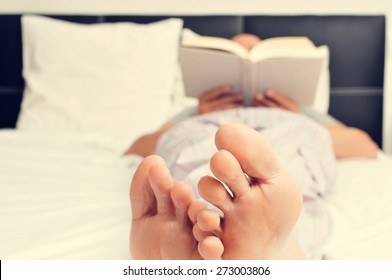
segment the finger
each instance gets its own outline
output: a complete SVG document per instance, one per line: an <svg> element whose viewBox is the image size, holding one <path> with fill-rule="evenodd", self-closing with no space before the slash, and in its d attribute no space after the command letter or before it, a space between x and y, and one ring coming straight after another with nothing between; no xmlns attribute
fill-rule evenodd
<svg viewBox="0 0 392 280"><path fill-rule="evenodd" d="M267 99L264 95L262 99L258 98L260 99L257 99L257 101L258 103L265 107L274 108L279 108L283 109L283 107L281 105L270 99Z"/></svg>
<svg viewBox="0 0 392 280"><path fill-rule="evenodd" d="M267 104L265 102L265 98L263 93L258 93L254 96L253 101L253 105L257 107L267 107Z"/></svg>
<svg viewBox="0 0 392 280"><path fill-rule="evenodd" d="M230 108L237 108L242 106L243 105L244 97L242 94L236 93L238 94L233 94L231 93L230 95L226 95L226 96L215 99L216 100L206 101L200 102L199 107L199 114L210 113L212 112Z"/></svg>
<svg viewBox="0 0 392 280"><path fill-rule="evenodd" d="M271 90L267 90L266 94L265 95L266 99L273 101L281 107L282 107L291 111L298 111L298 106L295 102L288 98L282 95L275 91Z"/></svg>
<svg viewBox="0 0 392 280"><path fill-rule="evenodd" d="M232 91L232 87L228 85L224 85L215 88L202 94L199 98L201 102L212 100L218 97L223 94L228 93Z"/></svg>
<svg viewBox="0 0 392 280"><path fill-rule="evenodd" d="M238 108L242 106L242 104L223 104L225 105L220 105L212 108L212 111L218 111L231 109Z"/></svg>
<svg viewBox="0 0 392 280"><path fill-rule="evenodd" d="M244 99L244 96L241 94L230 94L216 99L212 101L209 101L209 103L213 106L217 106L220 104L235 104L233 103L240 104L238 103L242 104Z"/></svg>
<svg viewBox="0 0 392 280"><path fill-rule="evenodd" d="M203 112L212 112L224 109L225 108L237 108L243 105L243 98L245 98L241 95L237 94L236 95L232 95L223 97L203 104Z"/></svg>
<svg viewBox="0 0 392 280"><path fill-rule="evenodd" d="M253 106L256 107L267 107L267 103L266 105L265 102L258 100L254 99L253 102Z"/></svg>

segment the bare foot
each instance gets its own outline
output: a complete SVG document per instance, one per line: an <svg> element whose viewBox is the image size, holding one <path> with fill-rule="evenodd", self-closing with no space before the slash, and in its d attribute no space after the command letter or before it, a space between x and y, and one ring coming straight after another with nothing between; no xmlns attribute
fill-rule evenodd
<svg viewBox="0 0 392 280"><path fill-rule="evenodd" d="M188 211L193 200L191 192L184 183L179 182L173 185L172 179L171 175L162 158L155 156L149 156L142 161L134 175L131 185L130 195L132 211L132 225L130 239L130 248L133 259L201 259L197 249L197 243L192 234L192 225L188 217Z"/></svg>
<svg viewBox="0 0 392 280"><path fill-rule="evenodd" d="M211 170L218 179L208 176L203 177L199 183L199 192L203 198L223 211L224 217L220 224L216 214L212 213L205 209L200 209L193 214L197 221L193 231L195 237L199 242L199 252L203 258L214 259L293 259L305 257L300 247L292 235L292 230L302 209L302 194L295 180L280 164L275 157L270 147L259 133L248 127L238 124L228 124L221 127L218 131L215 139L218 152L211 158L210 165ZM225 183L232 193L231 196L221 182Z"/></svg>

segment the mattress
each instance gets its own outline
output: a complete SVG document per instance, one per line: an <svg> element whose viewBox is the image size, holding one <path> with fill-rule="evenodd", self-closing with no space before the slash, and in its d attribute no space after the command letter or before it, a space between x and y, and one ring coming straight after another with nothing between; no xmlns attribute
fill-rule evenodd
<svg viewBox="0 0 392 280"><path fill-rule="evenodd" d="M128 196L130 181L140 158L136 157L123 157L114 140L100 135L52 135L25 133L12 130L1 130L0 138L0 259L130 259L128 240L131 216ZM327 241L319 245L326 259L392 259L392 244L389 240L392 233L392 180L390 174L392 170L392 160L381 152L378 160L355 159L339 161L339 176L337 185L322 199L330 222Z"/></svg>

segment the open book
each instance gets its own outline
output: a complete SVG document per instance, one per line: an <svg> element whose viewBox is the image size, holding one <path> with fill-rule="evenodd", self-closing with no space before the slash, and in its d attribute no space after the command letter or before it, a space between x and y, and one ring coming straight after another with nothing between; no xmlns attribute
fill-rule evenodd
<svg viewBox="0 0 392 280"><path fill-rule="evenodd" d="M238 43L228 39L215 37L197 36L183 41L180 50L180 60L186 95L196 97L218 86L225 85L231 85L235 91L245 94L245 104L250 105L255 94L259 92L264 92L268 89L275 90L294 100L297 104L305 106L313 104L322 67L324 62L328 55L327 47L316 47L307 37L280 37L267 39L258 43L249 51Z"/></svg>

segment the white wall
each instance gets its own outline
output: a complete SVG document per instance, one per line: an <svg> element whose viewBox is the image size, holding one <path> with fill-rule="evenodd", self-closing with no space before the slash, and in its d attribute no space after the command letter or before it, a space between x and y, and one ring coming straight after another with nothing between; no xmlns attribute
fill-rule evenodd
<svg viewBox="0 0 392 280"><path fill-rule="evenodd" d="M352 14L361 13L384 13L388 0L295 0L193 0L0 0L0 12L19 12L23 11L38 12L84 13L112 13L116 14L133 13L153 13L157 14L161 13L196 14L201 14L231 13L235 14L242 13L246 14L251 13L315 13L319 14L332 13L348 13Z"/></svg>
<svg viewBox="0 0 392 280"><path fill-rule="evenodd" d="M27 12L36 13L58 13L81 14L261 14L372 14L387 14L388 27L391 26L392 10L392 0L386 0L276 0L0 0L0 13L23 13ZM387 27L387 52L385 81L384 120L384 150L392 155L392 85L391 74L392 56L389 55L391 46L389 43L392 37L392 30Z"/></svg>

